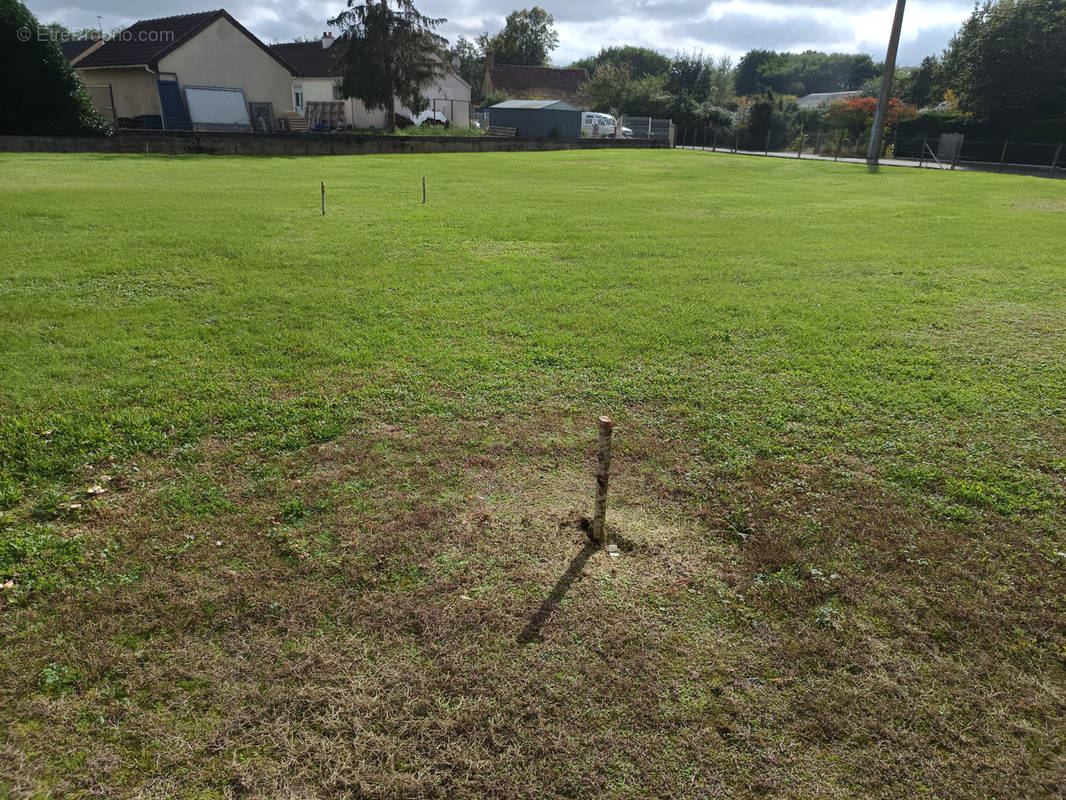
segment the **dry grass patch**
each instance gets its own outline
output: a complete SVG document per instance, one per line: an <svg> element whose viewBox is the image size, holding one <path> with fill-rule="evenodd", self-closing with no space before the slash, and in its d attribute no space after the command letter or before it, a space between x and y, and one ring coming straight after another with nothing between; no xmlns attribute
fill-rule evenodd
<svg viewBox="0 0 1066 800"><path fill-rule="evenodd" d="M620 426L610 526L623 552L616 560L590 547L580 522L591 501L593 440L580 420L546 411L529 420L461 423L429 417L413 425L377 425L274 461L220 445L143 465L86 524L92 537L125 543L111 569L140 579L5 612L4 757L0 777L13 797L46 790L65 796L371 797L898 796L919 786L937 797L1054 796L1062 787L1063 569L1027 546L1024 526L937 527L849 463L766 462L731 480L693 481L693 473L711 474L696 455L633 424ZM229 505L172 504L173 483L196 486L210 474Z"/></svg>

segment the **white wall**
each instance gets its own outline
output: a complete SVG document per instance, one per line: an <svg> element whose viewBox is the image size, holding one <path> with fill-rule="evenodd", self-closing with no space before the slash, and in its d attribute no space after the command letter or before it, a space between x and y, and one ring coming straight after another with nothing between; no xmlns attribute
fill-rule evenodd
<svg viewBox="0 0 1066 800"><path fill-rule="evenodd" d="M224 18L218 20L159 61L159 72L175 73L183 92L186 85L212 86L244 89L246 102L271 102L275 118L292 109L292 77L288 70Z"/></svg>
<svg viewBox="0 0 1066 800"><path fill-rule="evenodd" d="M431 103L431 109L443 112L453 124L463 127L470 125L470 86L453 73L449 72L422 93ZM387 123L385 110L368 111L359 100L348 98L345 102L346 124L356 128L384 128ZM294 78L292 83L303 87L304 101L334 101L333 88L339 80L332 78ZM398 102L395 109L402 114L410 115Z"/></svg>

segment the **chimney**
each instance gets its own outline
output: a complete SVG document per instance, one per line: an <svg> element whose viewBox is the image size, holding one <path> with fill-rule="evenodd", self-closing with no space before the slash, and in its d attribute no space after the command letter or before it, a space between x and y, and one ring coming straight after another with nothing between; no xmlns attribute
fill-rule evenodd
<svg viewBox="0 0 1066 800"><path fill-rule="evenodd" d="M323 49L327 49L335 42L334 37L332 32L323 32L321 40L321 44Z"/></svg>

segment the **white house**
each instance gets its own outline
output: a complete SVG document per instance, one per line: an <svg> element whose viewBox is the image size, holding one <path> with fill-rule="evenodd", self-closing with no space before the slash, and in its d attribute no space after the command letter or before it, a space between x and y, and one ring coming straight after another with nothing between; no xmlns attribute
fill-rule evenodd
<svg viewBox="0 0 1066 800"><path fill-rule="evenodd" d="M355 128L385 128L387 115L384 110L369 111L356 99L342 97L340 86L340 63L346 45L343 40L334 38L331 33L325 33L320 41L276 44L270 48L280 59L293 66L297 74L292 80L292 108L306 116L308 104L335 101L344 101L344 123ZM425 89L423 94L430 103L430 110L436 112L455 125L466 128L470 123L471 101L471 86L449 67L436 82ZM397 103L395 109L397 113L411 118L411 112Z"/></svg>
<svg viewBox="0 0 1066 800"><path fill-rule="evenodd" d="M170 17L140 21L108 40L69 54L75 70L86 86L108 87L113 98L114 114L121 126L160 127L179 130L200 129L273 130L281 114L292 109L292 81L295 70L222 9Z"/></svg>

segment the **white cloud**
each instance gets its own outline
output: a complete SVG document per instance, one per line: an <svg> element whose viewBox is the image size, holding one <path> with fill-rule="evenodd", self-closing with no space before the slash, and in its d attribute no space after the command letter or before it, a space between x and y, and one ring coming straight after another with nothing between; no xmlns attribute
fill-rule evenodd
<svg viewBox="0 0 1066 800"><path fill-rule="evenodd" d="M706 0L595 0L563 4L540 0L540 4L555 16L561 46L553 54L554 63L565 64L609 46L627 44L649 47L671 55L683 50L738 57L753 48L801 51L805 49L869 53L879 62L884 56L894 5L893 0L728 0L719 3ZM344 0L233 0L224 7L264 41L286 41L298 36L316 36L326 29L326 21L345 8ZM972 9L971 0L912 0L905 13L900 52L901 64L916 64L924 55L938 55ZM441 32L449 38L499 30L507 14L517 6L512 0L421 0L418 8L429 16L449 18ZM73 4L30 0L30 8L42 22L58 21L70 27L95 27L97 14L102 16L105 29L129 24L148 15L142 2L134 0L100 0L93 6L82 0ZM214 4L175 0L166 6L152 5L152 16L165 16L204 10Z"/></svg>

